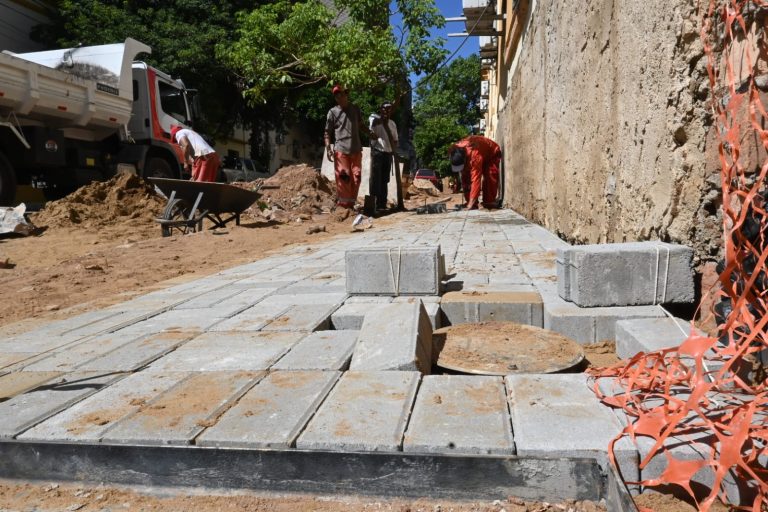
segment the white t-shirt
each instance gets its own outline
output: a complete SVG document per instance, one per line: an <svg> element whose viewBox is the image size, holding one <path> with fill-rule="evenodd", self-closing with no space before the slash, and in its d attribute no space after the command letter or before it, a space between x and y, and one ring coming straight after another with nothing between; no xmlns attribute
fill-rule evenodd
<svg viewBox="0 0 768 512"><path fill-rule="evenodd" d="M211 153L216 152L199 134L192 130L188 129L181 129L175 134L176 142L180 143L182 137L186 137L192 147L195 158L196 157L204 156Z"/></svg>
<svg viewBox="0 0 768 512"><path fill-rule="evenodd" d="M377 138L376 140L372 141L372 148L383 152L390 153L393 151L391 146L390 146L386 131L379 115L374 114L369 117L369 125L372 131L376 134ZM392 141L396 148L398 142L398 135L396 125L392 119L388 119L388 124L392 138Z"/></svg>

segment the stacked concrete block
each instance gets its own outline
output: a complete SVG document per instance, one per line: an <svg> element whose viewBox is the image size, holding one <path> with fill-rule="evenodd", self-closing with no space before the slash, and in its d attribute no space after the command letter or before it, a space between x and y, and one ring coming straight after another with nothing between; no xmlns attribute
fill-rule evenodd
<svg viewBox="0 0 768 512"><path fill-rule="evenodd" d="M419 303L394 303L378 306L366 316L360 331L358 343L354 351L350 367L351 370L416 370L426 374L430 373L432 357L432 326L423 305Z"/></svg>
<svg viewBox="0 0 768 512"><path fill-rule="evenodd" d="M660 304L669 303L693 303L695 296L692 264L693 250L685 246L660 242L634 242L629 243L576 246L557 250L557 270L558 292L562 298L583 307L600 307Z"/></svg>
<svg viewBox="0 0 768 512"><path fill-rule="evenodd" d="M512 322L543 327L543 304L541 296L534 287L525 285L508 285L500 289L483 289L483 291L468 291L448 292L442 296L440 307L447 324L452 325L467 323L486 322L491 321Z"/></svg>
<svg viewBox="0 0 768 512"><path fill-rule="evenodd" d="M346 269L346 291L352 295L438 295L440 291L440 282L443 276L440 250L439 246L416 247L371 248L348 250L345 255Z"/></svg>
<svg viewBox="0 0 768 512"><path fill-rule="evenodd" d="M665 316L664 311L657 306L596 307L592 308L583 308L564 300L558 295L557 286L554 282L537 280L535 284L541 295L544 303L543 327L564 335L582 344L588 344L606 340L615 340L616 334L616 323L621 320L643 318L656 318Z"/></svg>

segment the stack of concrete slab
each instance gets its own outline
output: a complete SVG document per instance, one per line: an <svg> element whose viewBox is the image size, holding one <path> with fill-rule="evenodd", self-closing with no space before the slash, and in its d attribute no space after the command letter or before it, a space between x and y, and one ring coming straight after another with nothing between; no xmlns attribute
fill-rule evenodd
<svg viewBox="0 0 768 512"><path fill-rule="evenodd" d="M586 245L557 249L557 271L558 293L564 299L582 307L602 307L644 305L674 303L693 303L695 296L692 264L693 250L685 246L654 241L611 244Z"/></svg>
<svg viewBox="0 0 768 512"><path fill-rule="evenodd" d="M366 316L361 328L350 366L351 370L369 371L378 370L416 370L426 374L430 373L432 358L432 327L423 305L419 303L393 303L377 306Z"/></svg>
<svg viewBox="0 0 768 512"><path fill-rule="evenodd" d="M353 249L346 251L345 257L346 269L346 290L351 295L438 295L440 291L440 282L443 278L444 268L439 246L425 246L421 247L398 247Z"/></svg>

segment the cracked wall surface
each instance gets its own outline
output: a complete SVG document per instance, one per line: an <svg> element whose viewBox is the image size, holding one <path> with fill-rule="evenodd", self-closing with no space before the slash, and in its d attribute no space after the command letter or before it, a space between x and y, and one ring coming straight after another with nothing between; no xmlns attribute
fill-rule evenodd
<svg viewBox="0 0 768 512"><path fill-rule="evenodd" d="M576 244L656 239L692 245L700 262L710 260L720 251L722 226L718 205L720 181L716 145L708 135L711 119L708 109L709 88L695 2L691 0L649 0L645 2L622 0L571 2L563 0L531 1L528 22L509 76L499 122L505 169L505 204Z"/></svg>

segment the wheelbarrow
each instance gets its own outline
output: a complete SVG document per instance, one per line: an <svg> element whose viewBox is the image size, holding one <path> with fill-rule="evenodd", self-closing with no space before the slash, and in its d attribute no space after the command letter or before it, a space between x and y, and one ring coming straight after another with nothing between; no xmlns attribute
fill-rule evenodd
<svg viewBox="0 0 768 512"><path fill-rule="evenodd" d="M149 178L150 182L159 188L168 199L161 217L154 220L160 224L163 237L172 236L174 229L184 234L202 230L203 219L209 219L213 224L212 229L225 227L227 223L235 219L236 225L240 225L240 214L258 200L260 194L256 191L250 191L226 184L210 182L200 182L161 178Z"/></svg>

